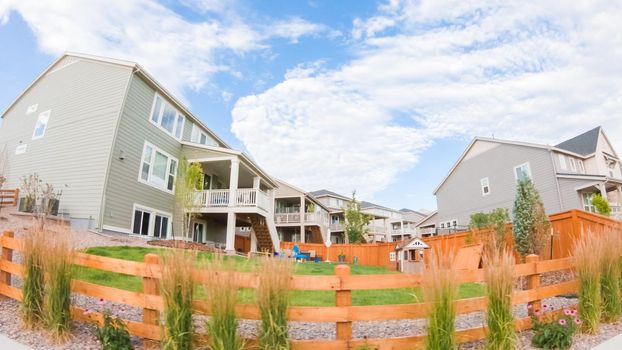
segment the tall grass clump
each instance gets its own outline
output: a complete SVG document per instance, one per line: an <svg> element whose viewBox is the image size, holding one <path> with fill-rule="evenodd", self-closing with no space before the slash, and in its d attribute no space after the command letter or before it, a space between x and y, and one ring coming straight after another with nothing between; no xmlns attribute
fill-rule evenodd
<svg viewBox="0 0 622 350"><path fill-rule="evenodd" d="M47 237L42 230L33 229L27 230L24 238L23 255L24 274L23 287L22 285L23 298L20 310L21 318L24 325L30 329L42 324L43 318L43 307L45 291L44 274L44 253L47 247L46 240Z"/></svg>
<svg viewBox="0 0 622 350"><path fill-rule="evenodd" d="M290 261L269 257L265 257L261 259L258 270L259 280L259 285L257 291L257 298L261 319L261 325L259 339L259 348L263 350L289 350L291 346L288 336L288 327L286 315L289 299L289 293L288 286L293 267Z"/></svg>
<svg viewBox="0 0 622 350"><path fill-rule="evenodd" d="M593 235L588 232L575 242L573 251L575 270L579 284L579 299L578 306L580 318L582 322L581 331L588 334L597 334L602 313L601 302L601 263L603 251L603 245L600 236Z"/></svg>
<svg viewBox="0 0 622 350"><path fill-rule="evenodd" d="M70 241L69 232L67 227L63 226L56 229L47 229L46 234L54 238L49 239L44 256L45 260L44 270L48 276L48 281L46 287L46 291L44 308L45 316L45 324L53 339L57 341L66 341L70 335L72 320L70 309L71 303L71 293L72 263L74 251Z"/></svg>
<svg viewBox="0 0 622 350"><path fill-rule="evenodd" d="M514 326L514 322L512 314L512 305L511 298L513 290L514 280L514 268L515 262L513 254L505 248L503 251L493 250L488 254L484 256L484 275L487 286L488 302L486 316L488 329L486 349L497 350L512 349L516 348L517 336Z"/></svg>
<svg viewBox="0 0 622 350"><path fill-rule="evenodd" d="M165 334L162 343L162 348L166 350L187 350L192 349L192 337L193 333L192 312L192 307L194 288L195 285L192 276L192 272L196 262L196 254L191 251L179 249L174 249L162 255L162 268L161 291L164 300L165 312Z"/></svg>
<svg viewBox="0 0 622 350"><path fill-rule="evenodd" d="M232 260L225 261L221 255L216 255L207 265L207 273L208 279L205 285L204 285L211 309L211 316L207 324L207 328L209 332L209 341L210 349L215 350L238 350L243 348L243 340L237 333L237 328L238 322L235 313L237 294L236 280L233 276L234 268Z"/></svg>
<svg viewBox="0 0 622 350"><path fill-rule="evenodd" d="M424 300L430 304L427 328L426 349L431 350L451 350L457 348L454 332L455 326L456 310L453 302L457 298L458 292L455 282L456 276L456 271L453 265L454 256L454 252L444 253L440 251L433 251L430 257L430 261L424 270L423 279L423 284Z"/></svg>
<svg viewBox="0 0 622 350"><path fill-rule="evenodd" d="M622 296L620 288L620 264L619 266L621 247L620 238L614 232L607 232L603 239L603 247L601 277L602 320L606 322L612 322L617 321L622 313Z"/></svg>

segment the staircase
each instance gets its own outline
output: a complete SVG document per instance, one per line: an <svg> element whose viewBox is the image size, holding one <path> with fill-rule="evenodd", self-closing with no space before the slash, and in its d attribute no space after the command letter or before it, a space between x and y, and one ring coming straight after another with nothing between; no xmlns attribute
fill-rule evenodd
<svg viewBox="0 0 622 350"><path fill-rule="evenodd" d="M276 231L276 227L273 221L262 216L256 214L250 216L251 225L256 237L257 245L257 249L259 252L263 252L267 251L272 252L275 250L275 246L278 250L280 243Z"/></svg>
<svg viewBox="0 0 622 350"><path fill-rule="evenodd" d="M315 243L324 244L324 236L321 231L321 228L317 226L312 226L310 227L311 233L311 242L307 242L310 243Z"/></svg>

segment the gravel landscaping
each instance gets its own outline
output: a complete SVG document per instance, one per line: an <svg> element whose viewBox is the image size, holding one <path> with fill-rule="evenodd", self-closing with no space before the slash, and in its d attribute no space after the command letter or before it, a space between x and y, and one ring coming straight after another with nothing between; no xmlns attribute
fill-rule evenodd
<svg viewBox="0 0 622 350"><path fill-rule="evenodd" d="M22 329L19 320L19 303L9 299L0 299L0 333L35 349L99 349L100 345L94 334L95 326L79 322L75 322L72 341L64 344L53 344L43 331L29 331ZM425 332L425 319L412 320L353 322L353 338L385 338L417 335ZM124 245L147 246L146 241L124 235L101 235L87 231L70 230L77 248L84 248L94 246L111 246ZM124 319L138 321L142 320L142 310L120 304L106 302L103 306L96 299L79 295L73 295L73 304L86 309L101 311L106 308L112 310L114 314ZM335 339L335 323L326 323L290 322L290 335L292 339ZM575 335L573 349L588 349L622 332L622 323L602 325L600 334L595 336ZM7 220L0 219L0 231L9 228L16 230L16 236L20 237L29 225L29 218L11 215L4 208L0 214ZM456 328L463 329L483 326L485 322L484 312L475 312L458 316ZM554 309L558 309L577 304L577 299L557 297L542 300ZM257 337L258 321L241 321L239 327L240 333L246 337ZM530 345L531 332L527 331L520 334L520 349L533 349ZM545 285L569 279L571 276L568 272L553 276L547 276ZM481 341L462 344L460 349L483 349L485 344ZM527 315L526 305L517 305L514 309L514 316L519 319ZM205 317L197 316L195 322L198 330L203 330ZM137 338L132 338L136 349L142 349L142 342ZM14 284L18 286L22 283L18 278L14 278ZM20 258L16 253L16 261Z"/></svg>

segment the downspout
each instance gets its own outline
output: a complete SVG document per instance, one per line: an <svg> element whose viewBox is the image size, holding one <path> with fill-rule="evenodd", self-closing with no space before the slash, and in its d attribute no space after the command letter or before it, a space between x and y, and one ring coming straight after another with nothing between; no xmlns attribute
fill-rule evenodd
<svg viewBox="0 0 622 350"><path fill-rule="evenodd" d="M106 167L105 176L102 197L100 205L99 222L99 232L103 232L103 226L105 211L106 200L106 196L109 178L113 157L115 147L120 124L123 114L133 78L138 69L133 68L128 80L121 106L117 120L115 128L111 145L107 168Z"/></svg>
<svg viewBox="0 0 622 350"><path fill-rule="evenodd" d="M559 182L557 175L557 170L556 165L551 148L549 148L549 152L554 172L554 175L557 193L558 197L559 205L559 212L563 212L562 197Z"/></svg>

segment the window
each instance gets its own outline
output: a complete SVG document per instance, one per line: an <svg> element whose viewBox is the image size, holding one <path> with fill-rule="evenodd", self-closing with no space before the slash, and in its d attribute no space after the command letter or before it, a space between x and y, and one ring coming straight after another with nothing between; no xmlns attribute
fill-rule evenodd
<svg viewBox="0 0 622 350"><path fill-rule="evenodd" d="M50 115L50 110L49 110L39 114L34 130L32 138L33 140L42 138L44 135L46 130Z"/></svg>
<svg viewBox="0 0 622 350"><path fill-rule="evenodd" d="M593 204L592 203L592 199L594 195L594 193L584 193L582 194L583 200L584 210L590 212L595 212L595 208Z"/></svg>
<svg viewBox="0 0 622 350"><path fill-rule="evenodd" d="M443 229L445 228L445 224L443 221L440 225L440 228Z"/></svg>
<svg viewBox="0 0 622 350"><path fill-rule="evenodd" d="M559 157L560 167L562 170L566 170L567 168L565 156L562 154L558 154Z"/></svg>
<svg viewBox="0 0 622 350"><path fill-rule="evenodd" d="M489 180L486 176L486 178L483 178L480 180L481 186L482 195L485 196L489 194L490 192Z"/></svg>
<svg viewBox="0 0 622 350"><path fill-rule="evenodd" d="M156 94L154 100L150 121L159 127L170 135L178 139L182 138L184 122L185 122L185 117L180 113L170 104L165 101L160 95Z"/></svg>
<svg viewBox="0 0 622 350"><path fill-rule="evenodd" d="M529 163L525 163L515 167L515 177L517 181L521 181L528 178L531 178L531 174L530 170Z"/></svg>
<svg viewBox="0 0 622 350"><path fill-rule="evenodd" d="M584 164L582 160L578 160L577 163L578 161L578 166L580 173L585 173L585 169Z"/></svg>
<svg viewBox="0 0 622 350"><path fill-rule="evenodd" d="M569 161L571 170L575 172L577 171L576 162L574 158L570 157L569 156Z"/></svg>
<svg viewBox="0 0 622 350"><path fill-rule="evenodd" d="M174 192L174 187L176 178L178 161L176 159L149 143L145 142L139 176L139 181L169 192Z"/></svg>
<svg viewBox="0 0 622 350"><path fill-rule="evenodd" d="M193 123L192 127L191 142L198 143L211 146L218 146L218 143L212 138L205 133L200 127Z"/></svg>
<svg viewBox="0 0 622 350"><path fill-rule="evenodd" d="M457 227L457 220L452 220L452 225L453 227Z"/></svg>
<svg viewBox="0 0 622 350"><path fill-rule="evenodd" d="M139 207L135 205L133 222L132 233L143 236L147 236L165 239L169 236L171 217L169 214L160 213L153 209Z"/></svg>

